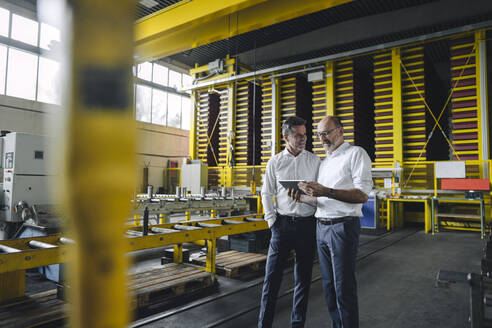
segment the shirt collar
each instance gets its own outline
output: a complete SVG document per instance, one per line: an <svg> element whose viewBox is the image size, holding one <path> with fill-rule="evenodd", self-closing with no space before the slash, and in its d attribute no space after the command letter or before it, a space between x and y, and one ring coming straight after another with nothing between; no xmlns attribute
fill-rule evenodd
<svg viewBox="0 0 492 328"><path fill-rule="evenodd" d="M341 145L330 154L329 155L327 154L328 157L333 157L338 155L344 152L350 145L347 141L344 141Z"/></svg>
<svg viewBox="0 0 492 328"><path fill-rule="evenodd" d="M283 153L285 155L287 155L293 157L298 157L304 154L306 151L305 149L301 151L302 152L298 154L300 155L295 156L290 153L287 149L288 148L284 148Z"/></svg>

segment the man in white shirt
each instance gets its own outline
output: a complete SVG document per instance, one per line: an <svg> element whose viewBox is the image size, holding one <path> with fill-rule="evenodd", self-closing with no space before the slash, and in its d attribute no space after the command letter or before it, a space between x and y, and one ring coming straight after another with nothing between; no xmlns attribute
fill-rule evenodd
<svg viewBox="0 0 492 328"><path fill-rule="evenodd" d="M322 119L318 125L318 136L322 142L327 155L320 165L317 182L299 183L299 187L308 195L293 194L294 198L317 207L315 215L317 219L317 234L318 254L323 284L324 293L332 321L332 328L359 328L359 321L356 280L355 275L356 257L358 249L360 229L360 218L362 214L362 204L366 202L373 185L371 170L371 160L363 148L344 142L342 125L340 119L331 115Z"/></svg>
<svg viewBox="0 0 492 328"><path fill-rule="evenodd" d="M311 206L294 201L287 194L288 190L280 184L278 180L298 180L309 181L316 180L320 161L318 157L305 149L307 139L306 134L305 120L298 117L290 117L282 124L282 131L286 146L284 150L271 158L267 164L262 191L262 201L265 212L265 217L272 232L266 265L258 327L271 327L273 322L275 307L284 269L292 248L295 252L295 263L294 272L295 286L293 298L293 308L291 316L291 327L303 327L306 319L307 303L311 280L314 253L316 246L316 221L313 215L316 209Z"/></svg>

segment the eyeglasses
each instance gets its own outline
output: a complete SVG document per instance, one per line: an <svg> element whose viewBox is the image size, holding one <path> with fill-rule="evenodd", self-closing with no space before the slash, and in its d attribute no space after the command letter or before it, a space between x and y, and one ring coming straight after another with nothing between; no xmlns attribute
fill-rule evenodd
<svg viewBox="0 0 492 328"><path fill-rule="evenodd" d="M332 132L339 128L340 127L336 127L327 131L321 132L317 132L318 137L320 138L329 136Z"/></svg>

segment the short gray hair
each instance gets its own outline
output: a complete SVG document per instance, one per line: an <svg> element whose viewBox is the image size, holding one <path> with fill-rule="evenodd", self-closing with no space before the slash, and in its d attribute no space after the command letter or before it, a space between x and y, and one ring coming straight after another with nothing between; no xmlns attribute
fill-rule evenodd
<svg viewBox="0 0 492 328"><path fill-rule="evenodd" d="M290 135L291 129L295 126L301 126L306 124L306 120L305 120L302 118L296 116L292 116L292 117L287 118L282 125L282 134L285 135Z"/></svg>

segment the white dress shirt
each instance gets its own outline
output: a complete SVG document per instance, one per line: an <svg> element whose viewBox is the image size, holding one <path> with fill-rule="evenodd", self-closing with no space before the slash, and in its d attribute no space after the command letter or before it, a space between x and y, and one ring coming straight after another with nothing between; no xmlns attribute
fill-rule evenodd
<svg viewBox="0 0 492 328"><path fill-rule="evenodd" d="M275 211L282 215L293 216L309 216L314 214L315 210L313 206L293 201L287 194L288 190L283 187L278 181L281 180L295 180L316 181L320 163L320 159L314 154L304 150L297 156L292 155L287 149L277 154L270 159L267 164L262 190L262 202L265 213L265 221L266 219L270 228L276 220Z"/></svg>
<svg viewBox="0 0 492 328"><path fill-rule="evenodd" d="M324 186L335 189L358 189L367 194L372 190L373 185L371 169L371 161L368 155L364 149L358 146L351 146L348 142L344 142L321 162L318 177L318 182ZM362 216L362 204L349 203L337 200L327 197L317 197L317 209L315 215L318 218L337 218L347 216Z"/></svg>

